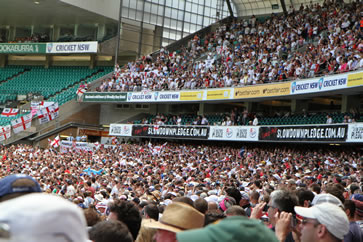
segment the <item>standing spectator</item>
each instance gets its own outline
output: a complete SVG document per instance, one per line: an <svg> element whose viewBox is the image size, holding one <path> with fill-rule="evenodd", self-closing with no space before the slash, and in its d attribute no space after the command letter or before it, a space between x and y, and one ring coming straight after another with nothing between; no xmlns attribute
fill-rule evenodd
<svg viewBox="0 0 363 242"><path fill-rule="evenodd" d="M257 126L259 124L257 116L258 115L254 115L253 123L252 124L253 126Z"/></svg>
<svg viewBox="0 0 363 242"><path fill-rule="evenodd" d="M363 235L362 231L359 226L355 221L355 212L356 208L355 203L351 200L346 200L344 203L345 211L349 220L349 231L347 235L345 235L344 240L344 242L362 242L363 240Z"/></svg>
<svg viewBox="0 0 363 242"><path fill-rule="evenodd" d="M118 220L125 223L126 224L134 239L134 241L137 237L141 224L141 216L138 209L134 203L128 201L118 200L117 200L112 203L109 207L110 212L109 217L110 220Z"/></svg>

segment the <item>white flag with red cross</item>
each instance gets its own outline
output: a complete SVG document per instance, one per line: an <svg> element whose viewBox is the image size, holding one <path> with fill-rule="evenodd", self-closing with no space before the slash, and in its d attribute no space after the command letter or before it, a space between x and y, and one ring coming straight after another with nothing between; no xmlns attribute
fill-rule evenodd
<svg viewBox="0 0 363 242"><path fill-rule="evenodd" d="M7 126L0 127L0 141L3 141L11 137L11 125L5 125Z"/></svg>
<svg viewBox="0 0 363 242"><path fill-rule="evenodd" d="M86 91L86 89L82 88L78 88L76 92L76 93L78 96L82 96Z"/></svg>
<svg viewBox="0 0 363 242"><path fill-rule="evenodd" d="M53 141L51 141L50 146L54 148L55 148L59 147L60 143L60 139L59 134L58 137L57 135Z"/></svg>
<svg viewBox="0 0 363 242"><path fill-rule="evenodd" d="M11 124L14 131L14 133L18 133L27 129L31 127L32 116L31 114L27 114L17 119L11 121Z"/></svg>
<svg viewBox="0 0 363 242"><path fill-rule="evenodd" d="M55 119L56 118L57 118L59 114L59 110L58 103L55 103L47 107L43 108L39 110L38 110L37 114L39 121L40 124L43 124Z"/></svg>
<svg viewBox="0 0 363 242"><path fill-rule="evenodd" d="M11 108L4 108L2 113L1 114L2 117L12 117L16 116L19 112L19 109Z"/></svg>

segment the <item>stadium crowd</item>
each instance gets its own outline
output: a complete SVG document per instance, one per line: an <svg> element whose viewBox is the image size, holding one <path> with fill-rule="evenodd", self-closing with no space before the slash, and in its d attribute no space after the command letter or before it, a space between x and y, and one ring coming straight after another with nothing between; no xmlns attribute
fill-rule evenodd
<svg viewBox="0 0 363 242"><path fill-rule="evenodd" d="M63 153L54 149L41 149L26 145L1 147L0 154L1 167L0 174L0 221L10 222L10 226L6 227L1 223L0 235L11 237L12 241L55 241L56 236L65 236L70 241L87 241L86 225L88 226L90 239L97 242L108 241L278 241L362 241L363 215L363 200L361 181L363 156L359 147L330 147L257 144L247 144L242 147L212 143L206 144L189 141L176 143L124 143L107 147L101 145L91 152L70 149ZM41 194L23 194L43 191ZM26 219L31 219L31 223L26 223Z"/></svg>
<svg viewBox="0 0 363 242"><path fill-rule="evenodd" d="M181 114L177 115L157 113L156 115L150 115L140 120L131 121L128 123L137 124L170 125L215 125L228 126L251 125L257 126L258 125L276 124L274 121L285 121L278 124L311 124L310 120L316 120L315 124L351 123L355 123L360 120L360 113L355 109L351 109L349 113L310 113L305 110L300 114L296 114L289 112L284 112L276 111L273 115L269 115L261 113L248 112L247 110L239 110L235 108L230 111L232 112L222 113L212 113L207 115Z"/></svg>
<svg viewBox="0 0 363 242"><path fill-rule="evenodd" d="M280 15L273 15L264 22L259 22L254 15L251 19L236 20L229 25L222 25L216 31L204 37L195 36L188 44L177 51L170 53L162 48L159 55L154 61L150 55L129 63L125 68L115 67L114 77L103 81L97 91L130 91L153 90L172 90L223 87L230 87L268 83L307 78L356 70L363 67L363 44L362 28L360 24L362 5L357 2L346 4L333 3L327 0L322 6L317 3L309 6L303 6L297 11L291 9L288 16Z"/></svg>

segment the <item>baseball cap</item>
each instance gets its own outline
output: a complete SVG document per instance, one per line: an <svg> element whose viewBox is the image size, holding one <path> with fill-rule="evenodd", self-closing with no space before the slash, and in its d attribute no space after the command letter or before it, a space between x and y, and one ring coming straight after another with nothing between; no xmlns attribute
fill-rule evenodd
<svg viewBox="0 0 363 242"><path fill-rule="evenodd" d="M337 238L342 240L349 231L349 221L346 214L341 208L336 205L331 203L325 202L326 203L321 203L312 207L308 208L295 206L295 212L299 215L306 218L315 219L320 223L326 226L327 230Z"/></svg>
<svg viewBox="0 0 363 242"><path fill-rule="evenodd" d="M56 195L51 195L43 193L32 193L0 203L0 225L7 227L9 230L9 237L6 241L46 242L50 241L54 242L67 241L72 241L89 242L88 238L86 221L82 209L73 203Z"/></svg>
<svg viewBox="0 0 363 242"><path fill-rule="evenodd" d="M30 176L23 174L13 174L15 175L10 175L5 177L0 180L0 197L2 197L6 195L17 193L24 193L41 192L41 189L39 184L35 179Z"/></svg>
<svg viewBox="0 0 363 242"><path fill-rule="evenodd" d="M232 216L222 220L218 223L209 225L205 228L186 231L177 233L177 238L178 242L197 242L201 241L206 242L212 242L227 241L231 242L244 241L248 241L263 242L268 241L273 242L278 241L273 231L268 228L263 224L253 219L249 219L245 217L241 216Z"/></svg>
<svg viewBox="0 0 363 242"><path fill-rule="evenodd" d="M333 195L328 193L322 193L324 194L319 194L315 196L312 202L312 205L317 205L323 203L329 203L334 204L342 208L344 208L344 206L340 199Z"/></svg>

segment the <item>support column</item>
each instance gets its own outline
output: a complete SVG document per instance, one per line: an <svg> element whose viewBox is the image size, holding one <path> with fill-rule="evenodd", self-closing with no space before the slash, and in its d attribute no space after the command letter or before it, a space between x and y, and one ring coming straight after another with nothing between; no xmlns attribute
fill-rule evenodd
<svg viewBox="0 0 363 242"><path fill-rule="evenodd" d="M203 103L199 103L199 109L197 114L200 115L204 115L205 104Z"/></svg>
<svg viewBox="0 0 363 242"><path fill-rule="evenodd" d="M95 69L94 68L96 65L96 55L95 54L91 54L90 64L89 68L91 69Z"/></svg>
<svg viewBox="0 0 363 242"><path fill-rule="evenodd" d="M57 41L59 39L60 35L60 27L58 25L54 25L53 28L53 32L51 37L52 39L50 40L54 41Z"/></svg>
<svg viewBox="0 0 363 242"><path fill-rule="evenodd" d="M359 95L352 95L348 96L346 95L342 95L341 106L341 113L350 112L351 109L355 109L359 110L360 100Z"/></svg>
<svg viewBox="0 0 363 242"><path fill-rule="evenodd" d="M144 21L145 5L145 1L143 1L142 10L142 15L140 29L139 39L138 50L138 58L140 58L142 54L142 49L143 33L143 27Z"/></svg>
<svg viewBox="0 0 363 242"><path fill-rule="evenodd" d="M9 27L9 36L8 41L14 41L15 40L16 32L16 27Z"/></svg>
<svg viewBox="0 0 363 242"><path fill-rule="evenodd" d="M45 68L48 69L52 64L52 55L46 55L46 57Z"/></svg>
<svg viewBox="0 0 363 242"><path fill-rule="evenodd" d="M8 55L2 54L4 55L0 55L0 68L3 68L7 65Z"/></svg>
<svg viewBox="0 0 363 242"><path fill-rule="evenodd" d="M98 24L97 29L97 40L100 41L105 37L106 33L106 25L104 24Z"/></svg>
<svg viewBox="0 0 363 242"><path fill-rule="evenodd" d="M79 24L75 24L74 27L74 32L73 36L76 37L78 36L78 32Z"/></svg>
<svg viewBox="0 0 363 242"><path fill-rule="evenodd" d="M307 112L308 111L308 107L309 105L307 100L302 100L292 99L291 102L291 113L301 113L303 110L304 108Z"/></svg>

